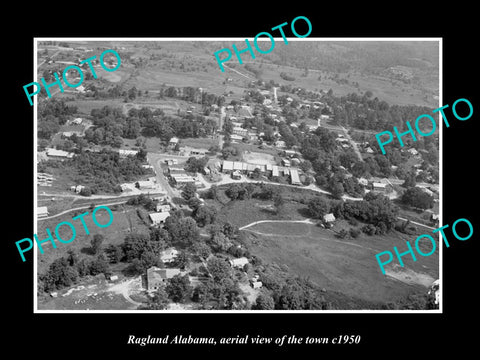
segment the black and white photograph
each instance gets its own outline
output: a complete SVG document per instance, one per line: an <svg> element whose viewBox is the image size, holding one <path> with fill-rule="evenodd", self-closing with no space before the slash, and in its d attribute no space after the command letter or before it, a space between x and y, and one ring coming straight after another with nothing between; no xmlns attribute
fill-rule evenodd
<svg viewBox="0 0 480 360"><path fill-rule="evenodd" d="M288 39L288 45L280 38L254 42L261 51L274 47L269 54L236 51L251 44L239 39L174 39L36 39L37 83L29 88L30 94L43 87L37 95L36 234L41 243L35 247L37 311L171 311L439 311L441 304L441 263L439 259L439 214L441 207L439 113L433 111L441 106L441 39ZM414 122L425 113L435 120ZM212 54L221 49L219 61L212 61ZM63 76L63 86L56 82L56 75ZM421 234L430 234L424 240L415 242ZM409 241L414 251L400 256L407 250ZM224 62L229 52L235 55ZM410 134L407 121L414 127Z"/></svg>
<svg viewBox="0 0 480 360"><path fill-rule="evenodd" d="M267 12L246 3L183 3L176 7L161 3L52 4L25 4L9 15L15 22L3 21L3 167L3 289L7 352L34 349L33 357L72 356L138 358L217 358L303 355L340 358L389 356L397 353L412 357L437 356L451 350L467 354L475 350L476 332L468 328L474 317L478 248L478 198L476 168L478 113L475 12L466 5L389 4L265 3Z"/></svg>

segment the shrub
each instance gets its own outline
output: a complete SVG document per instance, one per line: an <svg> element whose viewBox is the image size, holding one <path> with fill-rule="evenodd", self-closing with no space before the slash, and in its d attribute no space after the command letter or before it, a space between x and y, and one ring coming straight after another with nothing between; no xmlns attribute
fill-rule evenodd
<svg viewBox="0 0 480 360"><path fill-rule="evenodd" d="M375 226L371 224L367 224L361 228L361 231L370 236L375 235L376 231L376 227Z"/></svg>
<svg viewBox="0 0 480 360"><path fill-rule="evenodd" d="M350 235L352 238L356 238L360 235L361 231L359 229L355 228L350 228L350 232L349 230Z"/></svg>

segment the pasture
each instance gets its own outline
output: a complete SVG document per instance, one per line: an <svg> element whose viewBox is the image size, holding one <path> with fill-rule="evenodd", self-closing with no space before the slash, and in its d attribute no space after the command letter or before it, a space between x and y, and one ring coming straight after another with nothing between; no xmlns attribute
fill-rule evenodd
<svg viewBox="0 0 480 360"><path fill-rule="evenodd" d="M341 293L350 297L362 299L367 302L382 303L393 302L412 293L424 294L431 283L439 277L439 263L438 250L432 255L428 257L417 256L416 262L406 255L403 259L406 267L402 268L397 263L396 259L386 266L387 276L383 275L374 254L391 249L396 245L400 250L405 249L404 240L408 240L405 235L395 232L382 236L369 236L362 234L356 239L340 239L335 236L333 231L309 224L285 223L264 223L253 226L245 230L252 242L252 252L268 263L276 263L287 267L292 274L303 277L307 277L319 286L326 289L327 293L332 291Z"/></svg>

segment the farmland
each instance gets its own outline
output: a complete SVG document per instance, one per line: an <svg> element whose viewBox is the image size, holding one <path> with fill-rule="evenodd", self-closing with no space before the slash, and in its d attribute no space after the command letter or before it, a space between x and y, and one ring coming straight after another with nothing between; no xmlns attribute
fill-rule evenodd
<svg viewBox="0 0 480 360"><path fill-rule="evenodd" d="M413 262L411 258L405 257L405 268L386 266L388 276L383 276L375 258L376 253L390 249L394 246L401 248L406 237L397 233L392 233L385 236L371 236L362 235L356 239L342 240L335 237L333 232L311 224L279 223L263 223L251 227L245 230L253 244L252 249L262 260L284 265L293 273L299 276L308 277L319 286L326 289L327 293L333 290L348 296L358 298L370 302L393 302L412 293L421 293L426 291L426 287L438 277L438 249L435 255ZM418 277L418 281L408 282L414 275Z"/></svg>

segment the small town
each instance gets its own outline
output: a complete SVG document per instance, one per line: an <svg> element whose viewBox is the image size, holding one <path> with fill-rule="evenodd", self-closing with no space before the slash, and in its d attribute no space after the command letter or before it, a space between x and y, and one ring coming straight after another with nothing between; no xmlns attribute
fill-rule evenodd
<svg viewBox="0 0 480 360"><path fill-rule="evenodd" d="M154 310L189 311L214 310L419 310L438 309L439 252L415 262L405 258L405 267L392 260L381 272L374 255L439 227L440 200L438 131L414 142L404 137L405 147L392 142L384 155L374 137L380 130L405 127L405 121L438 107L438 67L438 57L423 58L433 70L429 79L420 79L415 63L375 68L375 81L370 64L347 64L345 72L327 64L289 67L280 61L282 51L243 65L224 64L225 72L218 71L218 65L204 53L219 46L215 42L42 41L38 43L37 73L49 83L68 65L86 66L83 60L106 49L115 49L123 61L115 72L98 72L98 80L86 75L82 85L62 92L52 86L52 98L38 93L36 181L38 238L46 238L45 230L97 206L107 206L113 211L113 223L106 229L91 226L91 219L84 220L93 230L89 235L77 234L75 241L36 255L37 310L79 311L84 310ZM318 51L304 43L288 43L289 54ZM318 43L318 48L336 52L339 45ZM66 228L59 232L66 240L72 236ZM359 51L356 44L345 44L351 52ZM108 222L108 215L98 214L99 222Z"/></svg>

